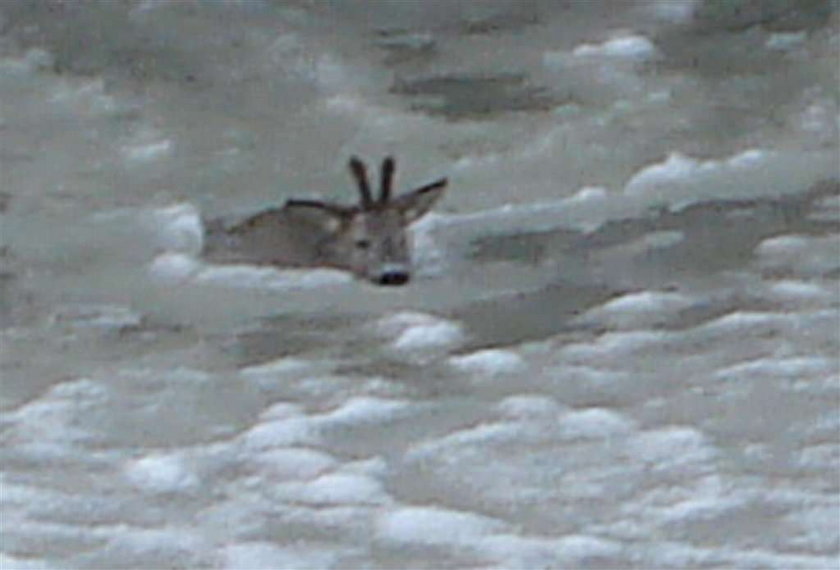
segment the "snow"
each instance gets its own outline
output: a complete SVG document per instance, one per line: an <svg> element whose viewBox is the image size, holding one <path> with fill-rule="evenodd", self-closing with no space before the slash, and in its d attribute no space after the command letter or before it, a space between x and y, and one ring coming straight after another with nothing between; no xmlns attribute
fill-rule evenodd
<svg viewBox="0 0 840 570"><path fill-rule="evenodd" d="M159 141L151 142L144 144L139 144L126 146L122 149L125 157L128 161L139 163L145 163L160 159L170 154L172 149L172 140L161 140Z"/></svg>
<svg viewBox="0 0 840 570"><path fill-rule="evenodd" d="M336 409L321 416L318 421L323 424L334 425L346 424L357 425L370 422L380 422L392 419L400 415L411 407L411 403L407 401L394 400L372 397L356 397L349 399Z"/></svg>
<svg viewBox="0 0 840 570"><path fill-rule="evenodd" d="M177 284L186 282L200 270L201 264L192 256L180 253L165 253L156 256L150 265L149 272L153 279L163 284Z"/></svg>
<svg viewBox="0 0 840 570"><path fill-rule="evenodd" d="M50 317L53 324L61 326L68 326L81 329L92 328L90 329L118 330L138 326L142 321L142 316L133 311L128 307L116 305L84 304L76 304L58 308Z"/></svg>
<svg viewBox="0 0 840 570"><path fill-rule="evenodd" d="M178 493L189 492L196 489L199 484L198 476L190 468L184 458L177 454L150 454L145 457L129 462L125 468L125 475L132 484L144 491L155 493Z"/></svg>
<svg viewBox="0 0 840 570"><path fill-rule="evenodd" d="M223 287L279 290L296 289L307 289L332 286L353 282L353 276L348 272L332 269L323 268L311 269L280 269L272 267L262 267L246 265L231 265L229 266L207 266L195 276L195 283L200 284L206 284Z"/></svg>
<svg viewBox="0 0 840 570"><path fill-rule="evenodd" d="M462 326L458 323L429 314L406 311L392 314L384 317L374 324L374 329L378 335L392 339L390 345L395 352L424 356L455 349L463 342L465 335Z"/></svg>
<svg viewBox="0 0 840 570"><path fill-rule="evenodd" d="M769 269L788 269L798 276L809 277L815 277L820 276L840 268L840 236L834 235L823 237L812 237L800 235L788 234L766 239L756 247L759 267Z"/></svg>
<svg viewBox="0 0 840 570"><path fill-rule="evenodd" d="M776 33L770 34L765 43L765 47L772 50L776 50L785 51L794 48L803 44L807 37L807 32L803 31L798 32Z"/></svg>
<svg viewBox="0 0 840 570"><path fill-rule="evenodd" d="M331 473L322 475L310 481L281 483L275 486L271 491L272 496L277 499L302 504L309 504L322 506L329 505L383 505L392 502L379 480L363 475L348 473Z"/></svg>
<svg viewBox="0 0 840 570"><path fill-rule="evenodd" d="M470 542L490 534L500 533L506 529L506 525L501 521L471 513L434 507L415 506L396 509L381 516L376 525L376 540L405 545L417 544L426 545L457 545Z"/></svg>
<svg viewBox="0 0 840 570"><path fill-rule="evenodd" d="M272 420L257 424L242 435L243 445L250 450L262 450L280 447L299 445L303 446L317 444L318 440L316 429L311 419L306 417L292 417L285 419Z"/></svg>
<svg viewBox="0 0 840 570"><path fill-rule="evenodd" d="M499 402L496 407L503 417L513 420L525 420L532 421L536 420L545 421L555 421L561 414L563 408L552 398L535 394L533 395L520 394L515 396L508 397Z"/></svg>
<svg viewBox="0 0 840 570"><path fill-rule="evenodd" d="M222 558L224 562L224 568L231 570L276 570L280 568L333 568L340 556L333 552L326 552L315 544L311 546L301 545L278 546L273 542L264 542L249 541L238 543L225 547L222 552Z"/></svg>
<svg viewBox="0 0 840 570"><path fill-rule="evenodd" d="M148 217L147 225L156 232L162 247L169 252L177 252L197 255L201 252L203 245L203 234L204 230L199 212L192 204L180 203L152 211Z"/></svg>
<svg viewBox="0 0 840 570"><path fill-rule="evenodd" d="M274 448L261 452L252 459L253 464L259 471L260 475L272 481L279 480L307 480L320 476L333 469L338 465L338 460L325 452L314 449L299 447L291 447L289 448Z"/></svg>
<svg viewBox="0 0 840 570"><path fill-rule="evenodd" d="M630 293L619 297L589 311L578 319L582 322L596 322L603 323L613 329L620 329L645 328L663 324L673 319L682 311L692 306L695 301L688 296L676 293L657 291L643 291L636 293Z"/></svg>
<svg viewBox="0 0 840 570"><path fill-rule="evenodd" d="M711 461L717 456L717 452L700 431L688 427L674 426L641 433L631 438L626 445L626 453L630 454L635 460L644 464L653 471L674 471L685 474L698 470L703 471L712 471Z"/></svg>
<svg viewBox="0 0 840 570"><path fill-rule="evenodd" d="M732 169L756 167L770 158L769 153L756 149L751 149L735 155L724 161L709 160L705 161L695 159L678 152L671 152L663 162L652 164L639 170L628 182L624 189L625 193L635 195L652 192L657 188L678 183L701 176L708 176L724 169Z"/></svg>
<svg viewBox="0 0 840 570"><path fill-rule="evenodd" d="M754 29L720 36L713 49L753 45L780 52L744 77L753 55L730 49L734 65L708 69L706 38L687 33L697 1L644 0L603 19L594 4L578 3L570 19L546 11L532 44L505 18L531 9L506 2L499 30L464 34L445 1L414 9L399 1L374 14L385 27L371 28L364 3L311 11L238 2L183 11L175 5L144 1L126 13L135 32L123 36L121 12L72 11L97 24L104 53L132 55L116 62L89 50L91 35L71 19L57 39L34 7L10 33L10 53L29 44L63 45L59 58L38 47L0 60L5 187L3 293L13 291L9 303L0 303L3 546L0 568L269 568L824 568L836 563L838 445L838 272L837 197L765 216L765 198L800 195L818 179L836 179L837 109L825 69L838 43L831 26L776 34ZM290 195L347 198L346 156L400 156L400 189L434 171L453 175L446 203L411 228L420 279L389 291L354 283L345 271L204 264L200 207L228 211L279 203ZM548 100L538 108L458 117L474 75L521 74L523 85L489 99L490 107L529 99L529 89L545 87ZM547 251L535 266L460 256L482 237L533 240ZM746 244L731 244L682 223L682 206L718 206L721 224L744 225ZM411 79L415 69L447 92L409 96L391 91L395 77ZM702 52L698 69L679 64L672 33ZM602 223L621 220L643 230L599 240ZM730 246L741 248L741 263L718 270L714 254ZM720 103L749 101L751 111L730 121L718 112ZM781 73L793 58L811 82L805 87ZM314 315L314 326L285 329L298 309ZM408 46L411 58L390 60L378 44ZM728 208L726 200L756 198L757 208ZM645 66L662 55L678 65ZM259 20L241 26L238 9ZM604 28L618 21L639 32Z"/></svg>
<svg viewBox="0 0 840 570"><path fill-rule="evenodd" d="M773 377L778 378L788 378L792 380L805 380L825 377L833 372L837 372L838 364L836 360L826 358L802 357L792 357L786 358L774 357L772 358L762 358L741 363L720 370L715 373L715 378L725 381L739 382L757 378Z"/></svg>
<svg viewBox="0 0 840 570"><path fill-rule="evenodd" d="M767 289L766 296L772 300L784 303L792 303L800 306L804 303L818 304L832 301L837 299L837 290L832 291L819 283L792 279L790 280L781 280L771 283Z"/></svg>
<svg viewBox="0 0 840 570"><path fill-rule="evenodd" d="M514 352L500 349L486 349L461 356L451 357L449 361L450 365L457 369L477 376L488 377L511 375L524 372L526 365L524 360Z"/></svg>
<svg viewBox="0 0 840 570"><path fill-rule="evenodd" d="M650 40L644 36L638 35L617 36L600 44L584 44L577 47L572 52L575 57L606 57L630 60L644 60L649 59L656 54L656 49Z"/></svg>
<svg viewBox="0 0 840 570"><path fill-rule="evenodd" d="M560 418L558 427L564 438L577 439L606 438L619 435L627 435L636 428L633 422L610 410L594 408L567 413Z"/></svg>

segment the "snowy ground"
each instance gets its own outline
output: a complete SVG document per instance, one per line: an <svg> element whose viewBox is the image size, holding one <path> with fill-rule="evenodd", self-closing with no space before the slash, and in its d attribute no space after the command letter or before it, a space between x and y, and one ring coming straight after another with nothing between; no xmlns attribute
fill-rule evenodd
<svg viewBox="0 0 840 570"><path fill-rule="evenodd" d="M840 555L840 174L838 167L838 15L822 2L454 2L129 1L79 4L35 0L0 5L0 315L2 351L0 382L0 568L837 568ZM448 174L451 184L443 204L414 228L418 276L408 288L379 289L336 271L210 265L200 261L201 217L256 210L292 197L354 200L344 163L351 153L374 159L396 153L402 189Z"/></svg>

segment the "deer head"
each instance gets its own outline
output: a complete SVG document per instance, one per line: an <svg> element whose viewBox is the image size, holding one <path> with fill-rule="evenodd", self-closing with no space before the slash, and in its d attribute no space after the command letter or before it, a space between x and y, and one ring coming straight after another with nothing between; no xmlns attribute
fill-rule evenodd
<svg viewBox="0 0 840 570"><path fill-rule="evenodd" d="M289 200L284 208L291 214L302 216L321 227L325 236L318 245L319 253L326 264L351 271L356 275L379 285L404 285L411 278L411 247L406 229L412 223L427 213L443 193L448 180L441 179L396 197L391 196L396 162L392 157L385 158L381 166L379 196L373 197L364 162L353 156L349 162L350 171L356 182L360 195L360 203L352 206L309 200Z"/></svg>

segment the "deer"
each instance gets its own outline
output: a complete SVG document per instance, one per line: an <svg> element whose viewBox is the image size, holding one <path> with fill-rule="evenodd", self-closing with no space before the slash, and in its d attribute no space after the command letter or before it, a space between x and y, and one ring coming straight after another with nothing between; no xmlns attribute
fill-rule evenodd
<svg viewBox="0 0 840 570"><path fill-rule="evenodd" d="M410 225L428 213L443 194L448 182L446 178L442 178L395 197L391 193L397 162L389 155L381 163L379 192L377 198L373 196L364 162L354 155L349 160L349 170L358 188L361 201L353 205L305 199L289 199L281 208L270 208L231 224L219 218L205 222L205 237L202 255L207 261L221 263L243 263L291 268L327 267L348 271L358 278L383 286L400 286L409 282L412 273L411 246L407 230Z"/></svg>

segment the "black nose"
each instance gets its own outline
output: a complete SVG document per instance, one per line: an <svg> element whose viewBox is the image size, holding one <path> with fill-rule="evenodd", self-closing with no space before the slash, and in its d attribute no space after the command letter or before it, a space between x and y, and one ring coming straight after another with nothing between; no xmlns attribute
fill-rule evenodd
<svg viewBox="0 0 840 570"><path fill-rule="evenodd" d="M378 279L378 285L395 286L403 285L409 281L410 277L409 273L404 271L389 271L381 274Z"/></svg>

